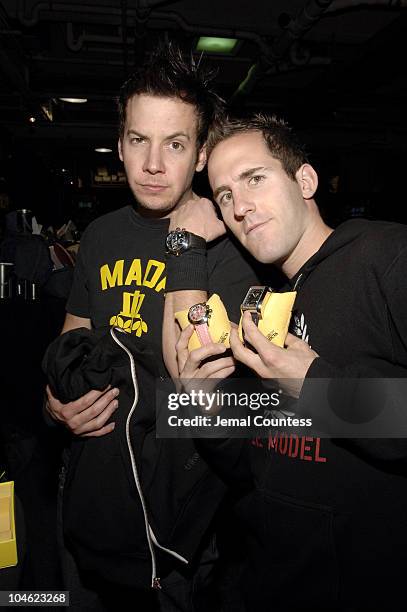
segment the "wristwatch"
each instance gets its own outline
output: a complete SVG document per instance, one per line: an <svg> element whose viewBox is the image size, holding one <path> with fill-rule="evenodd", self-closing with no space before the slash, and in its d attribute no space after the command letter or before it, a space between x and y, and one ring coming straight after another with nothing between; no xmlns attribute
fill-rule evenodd
<svg viewBox="0 0 407 612"><path fill-rule="evenodd" d="M177 227L175 230L168 232L165 243L166 249L166 253L177 256L192 248L199 248L206 249L206 242L204 238L186 230L187 229Z"/></svg>
<svg viewBox="0 0 407 612"><path fill-rule="evenodd" d="M249 289L241 305L241 310L242 316L245 311L249 311L251 315L253 321L257 327L259 321L262 317L262 307L266 297L270 293L272 293L272 289L266 286L253 286L249 288Z"/></svg>
<svg viewBox="0 0 407 612"><path fill-rule="evenodd" d="M210 307L205 303L198 303L192 306L191 306L188 312L188 318L189 322L193 325L202 346L213 342L210 336L208 325L209 318L211 317L212 311Z"/></svg>

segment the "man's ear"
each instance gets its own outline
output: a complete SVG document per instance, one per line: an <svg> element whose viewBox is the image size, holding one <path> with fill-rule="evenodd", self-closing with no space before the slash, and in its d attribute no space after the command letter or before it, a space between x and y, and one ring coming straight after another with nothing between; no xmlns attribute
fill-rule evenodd
<svg viewBox="0 0 407 612"><path fill-rule="evenodd" d="M202 171L205 166L207 161L206 148L206 144L204 144L201 148L198 153L197 163L196 164L195 171L198 172Z"/></svg>
<svg viewBox="0 0 407 612"><path fill-rule="evenodd" d="M296 174L296 179L301 189L302 193L304 199L309 199L313 198L318 186L318 176L315 170L311 165L306 163L302 165Z"/></svg>
<svg viewBox="0 0 407 612"><path fill-rule="evenodd" d="M122 145L122 141L120 137L118 140L118 154L121 161L123 162Z"/></svg>

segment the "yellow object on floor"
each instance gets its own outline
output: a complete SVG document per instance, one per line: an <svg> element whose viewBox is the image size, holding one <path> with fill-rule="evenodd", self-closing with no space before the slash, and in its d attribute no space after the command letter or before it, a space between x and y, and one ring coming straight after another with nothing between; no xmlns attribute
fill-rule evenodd
<svg viewBox="0 0 407 612"><path fill-rule="evenodd" d="M0 483L0 569L17 565L17 552L15 526L14 503L14 481Z"/></svg>

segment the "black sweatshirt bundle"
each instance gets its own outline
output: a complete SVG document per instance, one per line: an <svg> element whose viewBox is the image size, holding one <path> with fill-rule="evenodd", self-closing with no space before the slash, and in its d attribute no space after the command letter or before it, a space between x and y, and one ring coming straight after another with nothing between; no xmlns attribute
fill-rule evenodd
<svg viewBox="0 0 407 612"><path fill-rule="evenodd" d="M159 361L147 344L137 337L115 330L113 336L109 331L80 328L63 334L50 345L42 364L53 392L63 403L77 399L92 389L105 389L109 384L120 388L119 407L114 413L115 429L105 436L90 438L77 437L72 440L68 472L64 492L64 534L80 568L95 583L104 581L136 588L149 588L153 577L164 577L172 568L189 565L224 493L225 487L209 470L197 453L191 439L156 439L154 404ZM132 407L134 411L129 421L129 436L140 483L136 486L126 434L126 421ZM133 378L135 372L136 389Z"/></svg>

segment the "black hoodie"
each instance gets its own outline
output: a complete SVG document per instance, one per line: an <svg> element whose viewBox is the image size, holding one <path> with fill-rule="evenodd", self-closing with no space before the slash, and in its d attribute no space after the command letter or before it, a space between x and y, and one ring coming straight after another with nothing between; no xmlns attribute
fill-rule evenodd
<svg viewBox="0 0 407 612"><path fill-rule="evenodd" d="M79 328L61 335L51 343L42 363L53 392L64 403L75 400L92 389L104 389L109 385L120 387L120 403L114 417L116 428L107 436L89 438L77 437L72 441L69 465L64 490L64 533L70 548L75 553L80 570L86 574L89 584L112 583L118 585L148 589L175 567L186 566L191 562L224 493L226 487L208 468L196 451L191 439L157 439L155 426L156 382L160 375L160 362L148 342L115 328L107 331Z"/></svg>
<svg viewBox="0 0 407 612"><path fill-rule="evenodd" d="M299 438L283 432L274 432L269 438L252 440L239 455L240 442L235 440L214 444L212 462L221 465L224 478L229 465L234 481L241 465L250 464L254 489L242 498L236 509L246 532L249 560L244 586L249 610L265 609L266 602L272 610L314 609L345 610L405 609L398 602L404 590L404 568L407 562L407 439L336 439L310 436ZM307 341L319 355L308 371L299 405L307 410L307 394L315 378L324 379L335 388L343 380L366 378L374 379L407 377L407 227L390 223L352 220L343 224L332 233L319 250L298 272L289 284L299 292L294 306L292 331ZM352 414L353 406L344 406L344 413Z"/></svg>

